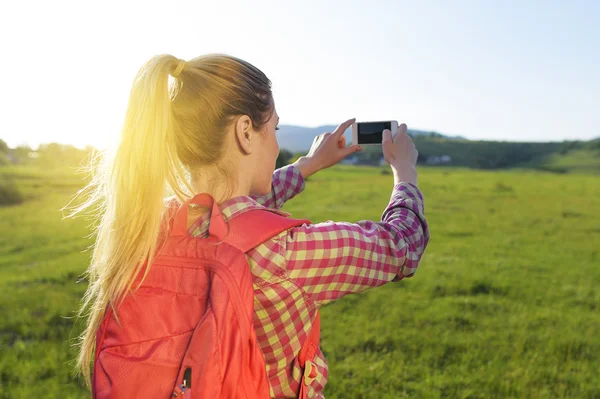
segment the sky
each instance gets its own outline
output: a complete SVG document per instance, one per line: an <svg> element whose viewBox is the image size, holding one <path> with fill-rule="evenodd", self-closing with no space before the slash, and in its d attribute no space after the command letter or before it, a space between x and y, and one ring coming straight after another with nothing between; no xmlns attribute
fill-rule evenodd
<svg viewBox="0 0 600 399"><path fill-rule="evenodd" d="M154 55L167 53L186 60L213 51L244 59L262 70L273 83L272 88L280 123L307 126L336 125L350 118L365 121L394 119L413 128L460 136L475 140L538 141L584 140L600 136L600 1L345 1L161 1L35 1L0 2L0 70L3 86L0 92L0 136L10 147L53 142L103 148L118 142L132 81L140 66Z"/></svg>

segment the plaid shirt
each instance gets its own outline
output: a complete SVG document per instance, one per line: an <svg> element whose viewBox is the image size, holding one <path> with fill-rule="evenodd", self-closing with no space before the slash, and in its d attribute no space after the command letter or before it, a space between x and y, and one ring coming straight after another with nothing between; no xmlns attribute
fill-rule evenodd
<svg viewBox="0 0 600 399"><path fill-rule="evenodd" d="M254 325L258 341L265 358L271 398L296 398L303 371L296 357L311 328L319 307L347 294L359 292L413 275L429 240L429 232L424 215L423 197L417 186L407 183L399 183L394 186L389 204L384 211L380 222L362 220L355 223L330 221L291 228L246 253L252 274L255 298ZM264 196L238 196L219 204L225 220L251 209L267 207L287 216L291 215L278 209L287 201L304 190L305 182L297 168L291 164L274 171L271 192ZM328 366L319 347L314 360L319 374L308 388L308 398L324 399L323 391L328 375ZM208 235L208 213L195 221L188 230L192 236L204 237Z"/></svg>

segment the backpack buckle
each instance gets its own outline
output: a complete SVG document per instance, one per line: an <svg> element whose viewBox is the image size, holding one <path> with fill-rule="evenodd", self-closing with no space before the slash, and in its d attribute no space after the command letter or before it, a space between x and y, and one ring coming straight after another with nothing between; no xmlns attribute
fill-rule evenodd
<svg viewBox="0 0 600 399"><path fill-rule="evenodd" d="M305 365L303 378L305 385L309 385L317 377L318 373L316 366L312 361L308 360L306 360Z"/></svg>

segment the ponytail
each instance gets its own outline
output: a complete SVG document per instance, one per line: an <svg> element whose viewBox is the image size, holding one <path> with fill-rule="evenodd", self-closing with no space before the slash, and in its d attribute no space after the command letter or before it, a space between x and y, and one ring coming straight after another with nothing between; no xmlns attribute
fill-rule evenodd
<svg viewBox="0 0 600 399"><path fill-rule="evenodd" d="M89 284L77 316L81 317L84 311L89 308L85 329L78 338L79 355L74 366L74 374L82 374L85 384L91 386L91 368L94 355L96 333L109 305L119 325L117 309L131 288L142 267L146 266L141 281L146 277L163 237L159 236L166 218L165 196L174 194L182 204L196 192L206 192L210 187L193 188L191 184L200 176L208 176L216 170L220 173L219 179L230 184L235 182L235 172L226 153L230 127L240 115L249 115L256 130L261 130L274 111L270 80L258 69L246 61L224 54L206 54L186 62L169 55L156 56L143 65L134 81L119 142L113 154L93 154L87 169L93 173L91 182L77 193L76 197L87 191L91 192L90 198L66 217L72 217L94 205L98 205L95 219L100 223L93 228L97 235L90 265L86 272Z"/></svg>
<svg viewBox="0 0 600 399"><path fill-rule="evenodd" d="M174 90L169 91L169 73L178 75L185 65L172 55L160 55L152 58L138 71L131 91L120 141L114 156L105 158L105 163L88 188L94 188L92 198L69 216L73 216L93 203L100 203L102 219L97 231L97 239L88 271L89 283L78 317L90 305L88 325L79 338L81 349L74 371L81 373L87 386L91 385L90 364L93 359L96 332L109 304L114 311L123 298L121 294L130 290L134 279L145 262L151 266L158 244L159 232L164 210L164 201L167 185L177 190L176 172L183 173L177 160L173 132L171 97L176 93L177 81ZM147 266L142 281L150 270Z"/></svg>

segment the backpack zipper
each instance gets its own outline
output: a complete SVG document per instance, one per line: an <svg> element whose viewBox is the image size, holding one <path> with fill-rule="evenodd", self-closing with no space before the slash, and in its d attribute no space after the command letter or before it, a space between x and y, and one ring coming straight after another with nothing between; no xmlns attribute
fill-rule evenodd
<svg viewBox="0 0 600 399"><path fill-rule="evenodd" d="M191 376L192 368L190 367L186 367L183 377L182 382L180 385L176 386L173 392L172 397L176 397L180 395L181 393L183 397L183 395L188 388L191 389L192 374Z"/></svg>
<svg viewBox="0 0 600 399"><path fill-rule="evenodd" d="M187 367L184 372L183 381L182 383L183 387L190 388L192 387L192 377L191 375L192 369L191 367Z"/></svg>

